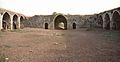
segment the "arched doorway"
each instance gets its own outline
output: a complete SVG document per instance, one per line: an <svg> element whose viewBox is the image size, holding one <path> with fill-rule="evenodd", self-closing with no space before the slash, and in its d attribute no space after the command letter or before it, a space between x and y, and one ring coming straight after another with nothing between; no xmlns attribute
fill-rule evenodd
<svg viewBox="0 0 120 62"><path fill-rule="evenodd" d="M48 29L48 23L45 23L45 29Z"/></svg>
<svg viewBox="0 0 120 62"><path fill-rule="evenodd" d="M20 28L24 28L24 23L23 25L24 19L22 15L20 18Z"/></svg>
<svg viewBox="0 0 120 62"><path fill-rule="evenodd" d="M110 30L110 18L108 14L106 14L105 17L105 29Z"/></svg>
<svg viewBox="0 0 120 62"><path fill-rule="evenodd" d="M120 15L116 10L113 14L112 18L113 22L113 29L116 30L120 30Z"/></svg>
<svg viewBox="0 0 120 62"><path fill-rule="evenodd" d="M18 16L15 14L13 17L13 29L17 29L18 25Z"/></svg>
<svg viewBox="0 0 120 62"><path fill-rule="evenodd" d="M101 15L100 14L98 23L101 29L102 27L103 29L103 20Z"/></svg>
<svg viewBox="0 0 120 62"><path fill-rule="evenodd" d="M61 15L56 15L58 16L54 18L54 27L55 29L59 29L66 30L67 28L67 18L66 20L65 16Z"/></svg>
<svg viewBox="0 0 120 62"><path fill-rule="evenodd" d="M11 19L10 21L10 16L7 12L5 13L4 14L2 20L2 28L5 30L10 29L10 23Z"/></svg>
<svg viewBox="0 0 120 62"><path fill-rule="evenodd" d="M76 29L76 23L73 23L73 29Z"/></svg>

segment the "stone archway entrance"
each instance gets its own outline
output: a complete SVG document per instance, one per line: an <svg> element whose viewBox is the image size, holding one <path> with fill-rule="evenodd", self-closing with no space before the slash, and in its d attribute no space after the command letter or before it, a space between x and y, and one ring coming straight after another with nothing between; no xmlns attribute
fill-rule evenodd
<svg viewBox="0 0 120 62"><path fill-rule="evenodd" d="M73 23L73 29L76 29L76 23Z"/></svg>
<svg viewBox="0 0 120 62"><path fill-rule="evenodd" d="M48 29L48 23L45 23L45 29Z"/></svg>
<svg viewBox="0 0 120 62"><path fill-rule="evenodd" d="M113 29L116 30L120 30L120 15L116 10L113 14L112 21L113 19Z"/></svg>
<svg viewBox="0 0 120 62"><path fill-rule="evenodd" d="M5 30L10 29L10 16L7 12L5 13L4 14L2 20L2 28Z"/></svg>
<svg viewBox="0 0 120 62"><path fill-rule="evenodd" d="M53 21L54 21L54 28L57 29L67 30L67 18L66 20L65 16L61 15L57 15L57 17L55 17Z"/></svg>
<svg viewBox="0 0 120 62"><path fill-rule="evenodd" d="M15 15L13 17L13 29L17 29L18 27L18 17L19 16Z"/></svg>
<svg viewBox="0 0 120 62"><path fill-rule="evenodd" d="M108 14L106 14L105 17L105 29L110 30L110 18Z"/></svg>

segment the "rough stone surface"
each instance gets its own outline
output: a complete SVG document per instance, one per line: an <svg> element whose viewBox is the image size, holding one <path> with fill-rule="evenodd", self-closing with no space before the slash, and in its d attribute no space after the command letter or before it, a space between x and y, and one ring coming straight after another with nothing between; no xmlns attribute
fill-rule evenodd
<svg viewBox="0 0 120 62"><path fill-rule="evenodd" d="M120 30L120 20L119 22L120 18L120 9L119 7L114 9L113 9L102 12L97 14L85 15L73 15L67 14L69 15L64 15L64 16L67 20L67 28L69 29L73 29L73 23L77 24L76 25L76 29L79 29L85 27L92 28L90 27L95 28L101 28L111 30ZM31 17L27 17L25 16L21 14L14 12L3 9L0 8L0 29L3 29L2 25L3 21L2 23L4 13L5 13L7 12L10 16L10 26L9 26L12 31L13 25L13 16L16 14L18 17L19 24L18 25L19 29L22 25L22 27L26 27L39 28L45 28L45 23L48 23L48 29L54 29L54 18L56 15L56 13L53 13L53 15L36 15ZM21 15L22 16L24 16L23 19L24 17L24 20L21 25L20 22L22 21L19 21Z"/></svg>

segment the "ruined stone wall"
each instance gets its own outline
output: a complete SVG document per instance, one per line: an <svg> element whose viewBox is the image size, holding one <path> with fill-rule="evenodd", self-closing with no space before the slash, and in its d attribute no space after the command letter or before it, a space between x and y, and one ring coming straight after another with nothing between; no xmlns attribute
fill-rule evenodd
<svg viewBox="0 0 120 62"><path fill-rule="evenodd" d="M76 24L76 28L79 28L80 24L79 24L81 20L80 15L73 15L75 16L71 15L69 15L67 16L68 20L68 28L71 29L72 29L72 26L74 22Z"/></svg>
<svg viewBox="0 0 120 62"><path fill-rule="evenodd" d="M36 16L31 17L27 20L24 22L24 26L26 27L37 28L45 28L45 23L48 23L48 28L50 29L54 29L53 23L54 25L53 17L54 19L53 15L34 15ZM65 15L65 16L67 19L67 28L69 29L73 29L73 23L77 24L76 25L76 29L78 29L84 27L89 27L88 17L84 16L76 15Z"/></svg>
<svg viewBox="0 0 120 62"><path fill-rule="evenodd" d="M87 27L90 28L88 27L95 28L102 28L103 25L101 24L103 23L99 16L99 14L95 14L91 15L86 15L82 18L85 20L83 26L83 27Z"/></svg>
<svg viewBox="0 0 120 62"><path fill-rule="evenodd" d="M120 21L120 7L110 10L105 11L97 14L85 15L73 15L67 14L69 15L64 15L67 19L67 28L69 29L73 29L73 23L77 24L76 25L76 29L85 28L100 28L105 29L109 28L109 30L113 30L117 28L118 29L120 30L120 24L119 26L120 22L119 20L118 22L118 18ZM26 26L27 27L42 28L44 28L44 23L48 23L49 25L49 29L53 29L54 27L54 20L53 22L54 15L37 15L39 16L34 16L29 19L29 21L28 19L26 23L24 23Z"/></svg>
<svg viewBox="0 0 120 62"><path fill-rule="evenodd" d="M25 27L38 28L44 28L43 24L44 26L44 23L46 23L50 24L51 20L50 22L50 17L52 16L48 15L44 16L46 15L36 15L34 16L29 18L28 20L24 21L24 25Z"/></svg>
<svg viewBox="0 0 120 62"><path fill-rule="evenodd" d="M88 27L97 28L101 28L105 29L110 28L109 30L113 30L117 29L117 30L119 29L120 31L120 20L119 22L120 18L120 7L116 8L102 12L97 14L87 15L73 15L67 14L69 15L63 15L63 14L61 15L67 19L67 28L69 29L73 29L73 24L76 24L76 29L83 28L90 28ZM48 29L54 29L54 22L53 18L54 19L56 15L60 14L62 13L58 13L54 12L53 15L36 15L32 17L28 17L23 15L24 14L21 14L14 12L4 9L0 8L0 30L3 29L3 23L5 18L7 20L8 19L11 21L5 23L9 23L11 24L8 26L8 30L9 29L13 30L14 29L13 26L14 26L13 24L15 16L16 14L17 18L18 24L16 24L16 27L18 27L17 29L23 28L25 27L40 28L45 28L45 24L47 23L48 25ZM8 17L5 16L7 13ZM7 24L6 25L7 28ZM5 30L7 30L6 28Z"/></svg>

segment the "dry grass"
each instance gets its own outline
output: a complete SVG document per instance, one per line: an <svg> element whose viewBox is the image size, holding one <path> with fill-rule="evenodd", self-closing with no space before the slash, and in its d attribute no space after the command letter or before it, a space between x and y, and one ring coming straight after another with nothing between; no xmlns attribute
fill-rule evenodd
<svg viewBox="0 0 120 62"><path fill-rule="evenodd" d="M4 55L3 58L6 57L10 58L9 61L10 62L120 62L120 43L119 43L115 41L119 41L119 32L114 32L98 30L92 30L86 31L86 29L76 30L48 30L31 28L26 28L26 29L14 31L12 32L6 32L6 34L4 36L0 37L0 42L1 40L0 46L3 47L1 50L2 51ZM4 62L4 59L3 60Z"/></svg>

